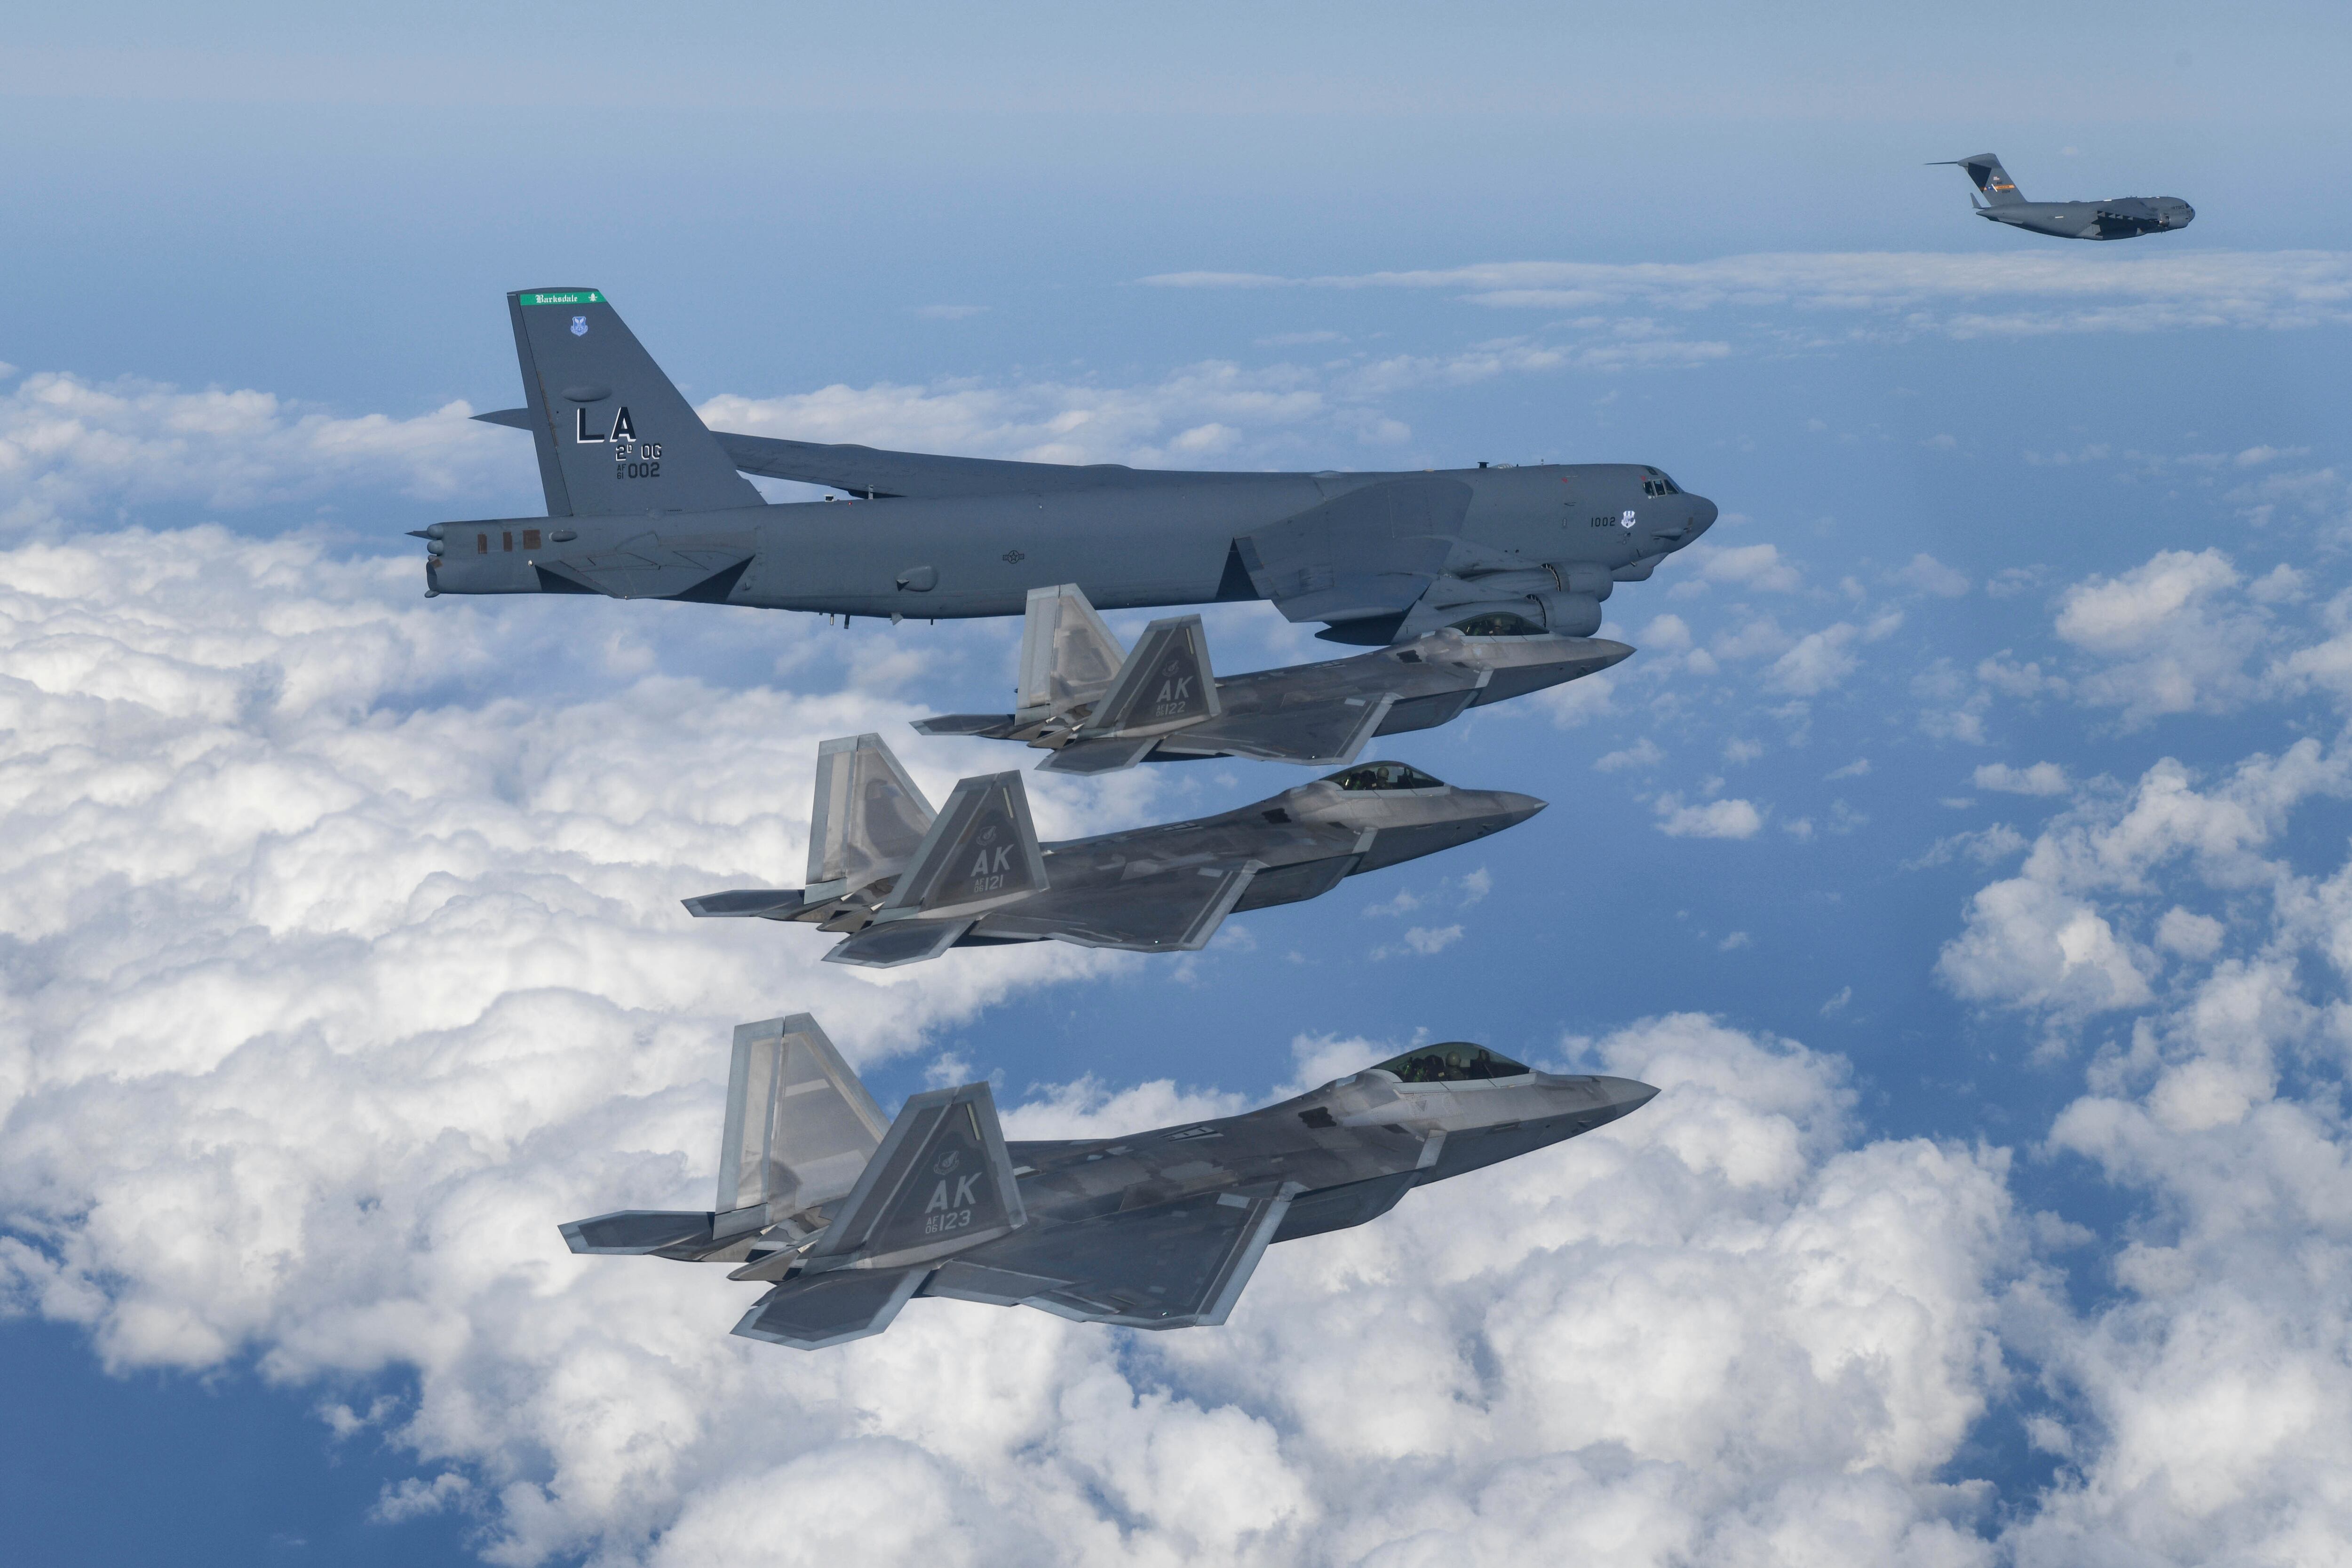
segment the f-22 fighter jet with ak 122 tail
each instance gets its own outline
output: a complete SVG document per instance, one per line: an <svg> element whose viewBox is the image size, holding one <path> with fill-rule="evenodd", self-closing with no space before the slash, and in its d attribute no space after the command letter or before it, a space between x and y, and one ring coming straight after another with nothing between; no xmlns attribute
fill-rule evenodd
<svg viewBox="0 0 2352 1568"><path fill-rule="evenodd" d="M1221 815L1052 843L1038 841L1020 771L962 779L937 815L877 735L826 740L820 748L805 888L731 890L684 901L696 917L751 917L807 924L845 935L824 961L882 968L934 958L950 948L1045 940L1145 952L1198 951L1231 913L1318 898L1346 878L1466 843L1528 820L1547 803L1517 793L1455 789L1400 762L1370 762Z"/></svg>
<svg viewBox="0 0 2352 1568"><path fill-rule="evenodd" d="M525 290L508 296L527 405L478 416L531 434L549 515L427 527L427 594L593 593L902 619L1019 615L1032 589L1075 581L1101 610L1264 599L1333 642L1378 647L1470 621L1575 636L1592 634L1614 584L1639 581L1716 520L1717 508L1650 465L1613 464L1359 473L1182 472L978 459L775 439L709 430L597 290ZM847 505L767 504L744 473L835 487L860 499Z"/></svg>
<svg viewBox="0 0 2352 1568"><path fill-rule="evenodd" d="M571 1251L736 1264L729 1279L769 1285L732 1332L793 1349L820 1349L884 1332L916 1295L1036 1309L1071 1320L1159 1330L1224 1323L1267 1246L1368 1223L1413 1190L1575 1137L1638 1110L1658 1092L1638 1080L1541 1072L1466 1041L1425 1046L1251 1113L1087 1141L1006 1142L987 1082L914 1094L889 1122L811 1016L803 1014L736 1029L714 1211L616 1211L560 1227Z"/></svg>
<svg viewBox="0 0 2352 1568"><path fill-rule="evenodd" d="M1029 593L1014 714L942 716L916 722L919 733L1020 740L1050 752L1041 769L1087 774L1121 770L1144 760L1182 760L1230 756L1322 766L1351 763L1370 737L1443 726L1471 707L1505 700L1606 669L1635 652L1615 640L1489 633L1476 619L1382 650L1341 659L1220 677L1212 669L1202 617L1195 613L1150 622L1132 653L1123 649L1076 585L1065 584Z"/></svg>

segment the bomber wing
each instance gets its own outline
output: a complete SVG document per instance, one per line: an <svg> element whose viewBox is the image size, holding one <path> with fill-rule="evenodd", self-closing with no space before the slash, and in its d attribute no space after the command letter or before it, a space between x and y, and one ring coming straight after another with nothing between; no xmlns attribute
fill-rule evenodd
<svg viewBox="0 0 2352 1568"><path fill-rule="evenodd" d="M856 444L807 443L725 432L712 432L739 470L760 476L833 487L858 497L933 498L1157 486L1173 482L1195 482L1208 476L1154 470L1139 471L1122 465L1063 465L887 451Z"/></svg>
<svg viewBox="0 0 2352 1568"><path fill-rule="evenodd" d="M1147 1207L1030 1232L1017 1244L992 1248L989 1267L950 1259L924 1287L921 1293L1000 1304L1027 1304L1068 1319L1151 1329L1223 1324L1285 1217L1297 1188L1286 1184L1277 1191L1204 1193Z"/></svg>
<svg viewBox="0 0 2352 1568"><path fill-rule="evenodd" d="M1347 622L1404 615L1444 573L1458 542L1473 492L1458 478L1412 476L1365 485L1235 541L1253 586L1290 621Z"/></svg>
<svg viewBox="0 0 2352 1568"><path fill-rule="evenodd" d="M1057 939L1081 946L1152 952L1193 951L1204 947L1263 866L1256 861L1171 868L1113 885L1048 889L1008 909L983 915L973 929L974 936L1003 939Z"/></svg>

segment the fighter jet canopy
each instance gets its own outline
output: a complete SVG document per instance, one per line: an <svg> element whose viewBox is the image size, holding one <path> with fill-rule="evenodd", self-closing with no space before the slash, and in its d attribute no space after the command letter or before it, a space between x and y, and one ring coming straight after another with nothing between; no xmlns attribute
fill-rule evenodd
<svg viewBox="0 0 2352 1568"><path fill-rule="evenodd" d="M1405 1083L1429 1083L1516 1077L1529 1074L1530 1069L1476 1044L1456 1041L1422 1047L1377 1064L1373 1070L1391 1073Z"/></svg>
<svg viewBox="0 0 2352 1568"><path fill-rule="evenodd" d="M1361 765L1330 776L1326 780L1347 791L1407 790L1444 788L1444 782L1406 764L1384 761Z"/></svg>

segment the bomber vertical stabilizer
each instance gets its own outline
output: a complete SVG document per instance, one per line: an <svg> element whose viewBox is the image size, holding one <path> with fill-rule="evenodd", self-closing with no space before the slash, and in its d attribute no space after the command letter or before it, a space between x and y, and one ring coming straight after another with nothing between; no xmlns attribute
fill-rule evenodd
<svg viewBox="0 0 2352 1568"><path fill-rule="evenodd" d="M537 448L549 515L586 517L709 511L765 505L764 500L597 289L562 288L516 291L508 297L528 406L484 417L531 432Z"/></svg>

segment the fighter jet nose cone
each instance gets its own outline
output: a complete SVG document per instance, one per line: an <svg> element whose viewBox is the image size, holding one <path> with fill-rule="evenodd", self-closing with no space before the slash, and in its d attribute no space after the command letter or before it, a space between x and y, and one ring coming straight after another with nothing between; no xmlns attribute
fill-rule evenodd
<svg viewBox="0 0 2352 1568"><path fill-rule="evenodd" d="M1597 1081L1604 1089L1617 1114L1623 1115L1646 1104L1661 1092L1656 1087L1636 1080L1613 1077L1601 1077Z"/></svg>
<svg viewBox="0 0 2352 1568"><path fill-rule="evenodd" d="M1539 798L1510 792L1497 792L1509 825L1516 825L1528 820L1547 808L1549 803Z"/></svg>
<svg viewBox="0 0 2352 1568"><path fill-rule="evenodd" d="M1633 655L1637 651L1632 646L1611 639L1592 639L1598 668L1608 668Z"/></svg>

